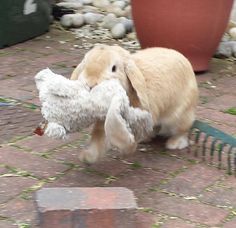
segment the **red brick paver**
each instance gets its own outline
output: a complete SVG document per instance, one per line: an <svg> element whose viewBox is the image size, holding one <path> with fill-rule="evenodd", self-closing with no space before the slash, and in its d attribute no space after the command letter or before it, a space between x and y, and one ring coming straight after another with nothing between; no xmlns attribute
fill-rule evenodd
<svg viewBox="0 0 236 228"><path fill-rule="evenodd" d="M5 220L0 220L0 227L7 228L18 228L18 225L13 223L14 222L12 222Z"/></svg>
<svg viewBox="0 0 236 228"><path fill-rule="evenodd" d="M164 223L161 227L164 228L175 228L173 227L178 228L192 228L196 227L195 225L185 221L181 220L177 218L173 218L175 219L171 219Z"/></svg>
<svg viewBox="0 0 236 228"><path fill-rule="evenodd" d="M19 168L22 170L27 171L38 177L45 178L56 175L63 172L68 169L68 167L64 165L51 160L34 155L28 152L25 152L12 147L6 146L1 148L0 149L0 162L12 167Z"/></svg>
<svg viewBox="0 0 236 228"><path fill-rule="evenodd" d="M231 228L236 227L236 218L233 219L233 220L226 222L223 226L223 228Z"/></svg>
<svg viewBox="0 0 236 228"><path fill-rule="evenodd" d="M12 198L20 194L24 190L26 190L37 183L37 181L31 178L21 177L22 176L16 177L1 177L0 175L0 204L6 202Z"/></svg>
<svg viewBox="0 0 236 228"><path fill-rule="evenodd" d="M213 167L208 167L205 165L200 165L200 164L192 167L188 169L183 173L179 174L176 178L173 179L168 183L160 187L164 190L168 192L174 192L174 193L183 195L188 196L195 196L197 195L206 188L214 183L222 177L222 173L217 170L213 169L211 168Z"/></svg>
<svg viewBox="0 0 236 228"><path fill-rule="evenodd" d="M220 224L226 217L229 213L227 210L199 203L192 200L186 200L181 198L171 197L165 194L161 193L153 193L143 199L143 206L152 207L159 212L167 214L171 216L177 216L190 221L207 225L214 226Z"/></svg>
<svg viewBox="0 0 236 228"><path fill-rule="evenodd" d="M30 224L35 224L37 215L36 212L36 206L33 200L27 200L19 198L16 198L12 200L1 206L0 207L0 216L4 217L11 218L17 221L21 221Z"/></svg>
<svg viewBox="0 0 236 228"><path fill-rule="evenodd" d="M112 227L123 228L135 228L136 226L135 212L137 209L137 205L133 193L129 189L123 188L111 188L47 188L40 190L36 193L36 200L39 210L40 227L44 228L57 227L86 227L97 228L101 227L108 228Z"/></svg>

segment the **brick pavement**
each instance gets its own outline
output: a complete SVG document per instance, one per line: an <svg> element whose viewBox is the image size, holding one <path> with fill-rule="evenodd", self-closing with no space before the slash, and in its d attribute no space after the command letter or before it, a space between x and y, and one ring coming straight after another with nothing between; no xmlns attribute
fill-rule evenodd
<svg viewBox="0 0 236 228"><path fill-rule="evenodd" d="M37 219L33 197L35 191L43 187L83 187L118 186L127 187L134 191L139 207L140 227L190 228L195 227L236 227L236 178L226 175L224 170L218 170L185 151L166 151L163 146L163 142L156 140L149 144L141 145L134 156L125 158L119 157L116 153L112 153L100 163L88 166L79 162L78 155L80 148L84 146L88 137L88 131L72 135L68 141L59 141L33 135L32 131L41 119L38 107L37 91L34 85L33 76L40 70L47 67L68 77L75 66L80 61L86 50L75 49L73 45L80 43L70 32L61 31L54 28L47 34L29 41L4 49L0 50L0 101L10 106L0 106L0 227L37 227ZM200 91L200 100L198 108L198 118L206 121L232 135L236 135L236 116L226 113L229 108L236 107L236 69L235 62L225 60L213 59L209 73L197 75Z"/></svg>

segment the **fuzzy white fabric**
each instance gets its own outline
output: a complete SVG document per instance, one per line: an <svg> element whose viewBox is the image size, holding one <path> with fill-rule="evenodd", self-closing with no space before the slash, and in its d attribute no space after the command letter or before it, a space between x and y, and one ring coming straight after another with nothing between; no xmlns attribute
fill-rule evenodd
<svg viewBox="0 0 236 228"><path fill-rule="evenodd" d="M103 82L91 89L79 80L70 80L60 75L55 74L49 69L44 69L38 73L35 77L36 86L39 91L39 97L41 104L41 110L43 117L49 122L44 134L54 138L65 138L67 133L74 132L87 127L99 120L105 120L105 132L107 137L111 138L119 133L125 134L129 137L131 141L135 140L139 142L153 132L153 122L151 114L147 111L131 107L126 92L117 79L111 79ZM116 125L117 129L114 128Z"/></svg>

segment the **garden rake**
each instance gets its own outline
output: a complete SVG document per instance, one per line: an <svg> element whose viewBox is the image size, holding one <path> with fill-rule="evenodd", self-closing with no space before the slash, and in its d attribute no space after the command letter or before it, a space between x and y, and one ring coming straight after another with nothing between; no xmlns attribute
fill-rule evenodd
<svg viewBox="0 0 236 228"><path fill-rule="evenodd" d="M234 174L236 177L236 138L223 132L223 131L217 129L202 121L196 120L192 127L189 135L189 139L195 141L195 146L189 148L193 152L195 157L198 157L200 149L201 151L201 157L204 162L207 158L209 159L211 165L217 165L218 169L226 168L229 175ZM216 160L214 163L214 158Z"/></svg>

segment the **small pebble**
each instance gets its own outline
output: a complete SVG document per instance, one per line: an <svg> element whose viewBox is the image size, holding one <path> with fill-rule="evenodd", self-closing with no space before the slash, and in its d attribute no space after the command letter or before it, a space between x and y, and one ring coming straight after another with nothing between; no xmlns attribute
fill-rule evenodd
<svg viewBox="0 0 236 228"><path fill-rule="evenodd" d="M127 34L127 38L130 40L135 40L136 39L136 35L135 32L134 32Z"/></svg>
<svg viewBox="0 0 236 228"><path fill-rule="evenodd" d="M121 23L119 23L115 25L111 30L112 37L116 39L120 39L124 37L126 33L126 31L125 26Z"/></svg>

